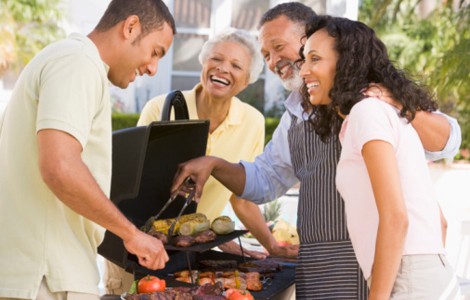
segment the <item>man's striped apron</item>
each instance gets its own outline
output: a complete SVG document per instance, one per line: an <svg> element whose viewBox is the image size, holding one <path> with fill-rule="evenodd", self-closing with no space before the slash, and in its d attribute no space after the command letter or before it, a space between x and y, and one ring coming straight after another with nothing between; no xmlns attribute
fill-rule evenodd
<svg viewBox="0 0 470 300"><path fill-rule="evenodd" d="M314 131L308 121L297 123L297 117L291 114L292 120L288 135L292 164L300 183L297 226L300 238L300 248L295 281L297 299L367 299L368 290L366 282L358 265L347 230L345 213L343 201L336 189L335 181L337 165L341 151L341 147L337 137L331 138L328 143L323 143Z"/></svg>

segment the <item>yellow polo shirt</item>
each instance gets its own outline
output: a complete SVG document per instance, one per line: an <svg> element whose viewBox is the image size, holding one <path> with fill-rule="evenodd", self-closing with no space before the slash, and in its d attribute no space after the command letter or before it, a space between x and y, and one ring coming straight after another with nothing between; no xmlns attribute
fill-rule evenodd
<svg viewBox="0 0 470 300"><path fill-rule="evenodd" d="M231 100L231 105L227 117L213 133L209 134L206 155L216 156L233 163L237 163L241 160L253 161L257 155L263 151L264 143L265 125L264 116L256 109L248 104L241 101L234 96ZM220 215L227 204L232 193L214 178L210 177L204 188L202 197L198 205L197 211L206 214L207 217L212 220ZM166 95L161 95L148 101L142 111L140 118L138 122L138 126L142 126L150 124L151 122L161 120L161 113L164 103ZM196 101L196 90L203 87L199 84L191 90L182 92L186 100L189 113L190 119L199 119L197 112Z"/></svg>
<svg viewBox="0 0 470 300"><path fill-rule="evenodd" d="M111 172L111 106L108 88L107 67L101 60L97 47L87 37L75 34L65 40L48 46L29 63L18 80L0 124L0 298L12 298L35 299L43 276L52 292L67 291L94 294L98 294L99 274L96 262L97 248L104 236L104 229L73 211L57 198L43 181L39 170L37 132L42 129L56 129L67 133L76 138L83 146L82 159L104 192L109 195Z"/></svg>

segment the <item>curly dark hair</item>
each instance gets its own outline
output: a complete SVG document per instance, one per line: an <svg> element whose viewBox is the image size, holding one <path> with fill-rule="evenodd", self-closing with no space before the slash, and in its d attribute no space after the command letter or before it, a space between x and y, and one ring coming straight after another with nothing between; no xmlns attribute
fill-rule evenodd
<svg viewBox="0 0 470 300"><path fill-rule="evenodd" d="M165 3L161 0L112 0L100 20L95 29L102 32L108 30L120 22L132 15L135 15L139 17L142 28L142 32L139 37L139 39L144 37L149 33L155 30L162 28L165 22L169 25L173 32L173 34L176 34L176 28L174 19Z"/></svg>
<svg viewBox="0 0 470 300"><path fill-rule="evenodd" d="M395 100L402 105L400 116L405 118L409 121L413 120L417 111L436 111L437 105L434 96L423 86L409 79L403 70L397 69L389 59L385 45L376 35L373 29L360 22L338 17L324 16L318 16L310 19L306 26L306 39L319 30L326 30L329 36L334 38L334 50L338 53L338 58L333 86L329 93L331 104L314 106L309 102L309 98L305 84L301 91L304 97L303 106L309 113L309 120L317 134L325 142L332 134L337 135L341 128L342 118L338 115L338 111L344 115L348 115L353 106L366 97L361 91L367 89L371 84L376 83L387 89ZM300 50L301 62L305 59L303 55L303 46Z"/></svg>

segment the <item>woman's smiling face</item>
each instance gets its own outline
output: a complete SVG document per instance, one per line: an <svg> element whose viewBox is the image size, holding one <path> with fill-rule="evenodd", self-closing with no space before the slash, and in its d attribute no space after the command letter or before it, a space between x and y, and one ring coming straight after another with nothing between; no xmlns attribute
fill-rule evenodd
<svg viewBox="0 0 470 300"><path fill-rule="evenodd" d="M248 49L243 45L239 43L230 41L223 41L214 46L209 54L207 59L203 64L201 76L201 82L205 90L214 96L229 99L245 89L249 81L251 58Z"/></svg>
<svg viewBox="0 0 470 300"><path fill-rule="evenodd" d="M305 42L303 53L305 59L300 70L300 74L304 80L309 96L309 100L312 105L328 105L331 101L329 93L333 86L336 72L336 66L338 59L338 55L334 48L335 42L335 38L331 37L325 29L322 29L312 34Z"/></svg>

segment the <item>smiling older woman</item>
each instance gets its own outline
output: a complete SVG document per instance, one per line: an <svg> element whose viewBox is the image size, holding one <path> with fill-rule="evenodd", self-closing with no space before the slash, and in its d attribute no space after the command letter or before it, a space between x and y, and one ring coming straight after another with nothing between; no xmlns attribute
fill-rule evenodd
<svg viewBox="0 0 470 300"><path fill-rule="evenodd" d="M253 107L243 102L235 96L245 89L249 84L256 81L263 67L263 60L255 37L243 30L235 29L227 29L207 41L203 46L199 56L199 60L202 66L200 81L192 90L182 91L187 103L190 119L203 119L210 120L209 135L206 154L221 157L232 162L237 162L241 160L253 161L255 157L263 151L264 143L264 116ZM239 199L212 177L205 186L203 195L199 202L197 210L207 215L208 219L213 219L220 215L229 201L238 217L260 242L271 254L282 255L283 248L279 246L265 224L264 219L257 205L243 199ZM106 262L105 282L108 293L118 294L128 289L132 280L132 276L110 262ZM166 95L162 95L148 101L145 106L138 122L139 127L161 119L161 115ZM233 253L240 254L240 247L232 242L221 246L224 251ZM244 250L244 254L257 258L264 258L267 254L254 251Z"/></svg>

